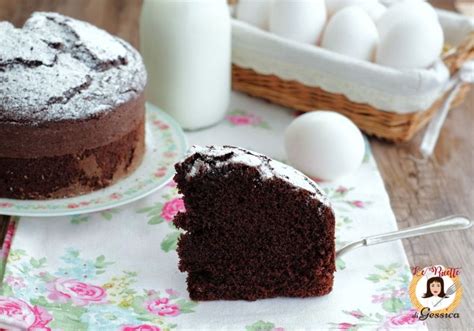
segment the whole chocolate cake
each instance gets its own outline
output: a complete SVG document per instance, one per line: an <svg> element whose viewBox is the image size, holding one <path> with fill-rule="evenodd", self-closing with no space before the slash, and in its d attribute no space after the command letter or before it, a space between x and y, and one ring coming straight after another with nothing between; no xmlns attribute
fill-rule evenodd
<svg viewBox="0 0 474 331"><path fill-rule="evenodd" d="M108 186L133 171L140 164L144 151L144 129L145 101L143 93L146 82L146 73L140 54L127 43L89 24L54 13L35 13L27 20L22 29L18 29L6 22L0 22L0 197L27 199L61 198L78 195Z"/></svg>
<svg viewBox="0 0 474 331"><path fill-rule="evenodd" d="M313 181L294 169L260 154L236 147L225 146L221 147L193 147L191 154L183 161L177 164L175 180L183 197L186 211L177 215L173 221L176 226L186 231L180 238L178 243L179 269L188 272L187 280L190 297L194 300L242 299L251 300L281 296L297 297L320 296L329 293L332 289L335 266L335 219L333 211L320 189Z"/></svg>

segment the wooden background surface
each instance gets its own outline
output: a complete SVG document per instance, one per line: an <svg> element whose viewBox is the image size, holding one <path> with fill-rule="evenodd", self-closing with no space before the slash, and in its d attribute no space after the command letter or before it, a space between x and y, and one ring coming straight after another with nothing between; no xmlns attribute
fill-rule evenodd
<svg viewBox="0 0 474 331"><path fill-rule="evenodd" d="M371 139L373 151L386 185L400 228L418 224L437 218L453 214L462 214L474 219L474 93L470 92L464 104L451 112L441 134L434 156L428 160L419 159L418 148L420 137L409 143L400 145L394 145ZM138 46L138 28L141 0L0 0L0 21L7 20L21 26L32 11L41 10L56 11L70 16L89 21L131 42L134 46ZM474 285L473 242L474 229L462 232L454 232L404 240L404 244L411 266L423 266L438 264L462 268L462 281L464 288L463 300L457 310L462 317L458 320L431 320L427 323L431 329L473 329L474 325L473 283ZM446 0L431 1L437 6L454 10L453 2Z"/></svg>

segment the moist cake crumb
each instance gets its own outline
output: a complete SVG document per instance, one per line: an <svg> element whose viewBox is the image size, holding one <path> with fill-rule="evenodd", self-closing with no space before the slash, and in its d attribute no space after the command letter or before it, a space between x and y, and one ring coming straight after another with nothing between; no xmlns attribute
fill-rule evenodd
<svg viewBox="0 0 474 331"><path fill-rule="evenodd" d="M175 217L174 224L185 231L178 241L179 269L188 273L187 280L189 294L192 300L254 300L281 296L296 297L321 296L329 293L332 289L335 266L335 219L333 210L322 192L313 181L295 169L257 153L233 146L219 146L201 147L195 146L184 160L175 166L177 172L174 178L183 197L186 210Z"/></svg>

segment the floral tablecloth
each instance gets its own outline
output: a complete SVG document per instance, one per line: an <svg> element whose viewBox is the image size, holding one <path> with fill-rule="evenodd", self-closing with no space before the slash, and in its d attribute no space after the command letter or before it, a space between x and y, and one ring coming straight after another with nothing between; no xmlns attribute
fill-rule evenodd
<svg viewBox="0 0 474 331"><path fill-rule="evenodd" d="M152 331L176 329L181 330L230 330L265 331L337 329L342 330L377 329L386 330L396 328L425 329L425 325L415 319L407 291L407 285L411 277L405 253L400 241L355 251L338 260L333 293L323 297L302 299L284 298L260 300L255 302L237 301L191 302L186 291L185 275L177 269L176 241L180 233L171 222L174 215L185 207L172 181L163 189L135 203L122 207L93 214L45 219L23 218L11 222L1 254L4 260L2 292L0 298L0 327L33 330L93 330ZM389 200L375 162L368 149L363 164L356 174L334 183L321 183L335 207L337 216L337 246L367 235L393 230L397 228ZM227 144L243 146L284 161L283 132L295 115L291 111L238 94L233 94L229 114L223 122L212 128L187 134L190 144Z"/></svg>

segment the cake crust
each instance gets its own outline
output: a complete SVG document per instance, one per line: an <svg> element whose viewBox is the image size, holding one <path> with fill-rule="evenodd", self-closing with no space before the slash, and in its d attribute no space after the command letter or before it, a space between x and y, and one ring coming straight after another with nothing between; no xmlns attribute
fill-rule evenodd
<svg viewBox="0 0 474 331"><path fill-rule="evenodd" d="M94 118L86 120L72 120L44 123L40 125L25 125L0 122L0 158L35 158L61 156L68 154L74 154L104 146L120 139L135 129L144 122L145 102L144 93L131 100L118 106L112 111L102 113Z"/></svg>
<svg viewBox="0 0 474 331"><path fill-rule="evenodd" d="M141 163L145 149L144 132L144 121L140 121L136 128L124 136L106 145L72 154L50 157L28 158L0 158L0 196L18 199L51 199L75 196L88 193L111 185L133 172Z"/></svg>

